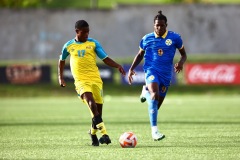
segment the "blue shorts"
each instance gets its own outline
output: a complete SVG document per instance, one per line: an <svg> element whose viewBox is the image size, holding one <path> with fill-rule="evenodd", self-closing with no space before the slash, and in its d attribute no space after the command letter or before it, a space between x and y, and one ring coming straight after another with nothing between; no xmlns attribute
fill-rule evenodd
<svg viewBox="0 0 240 160"><path fill-rule="evenodd" d="M165 97L167 93L170 82L170 80L168 81L165 80L158 75L160 74L155 73L157 72L151 71L148 70L145 74L145 79L146 85L151 84L149 83L154 83L154 82L158 84L159 88L159 94L161 97ZM165 84L167 83L168 85Z"/></svg>

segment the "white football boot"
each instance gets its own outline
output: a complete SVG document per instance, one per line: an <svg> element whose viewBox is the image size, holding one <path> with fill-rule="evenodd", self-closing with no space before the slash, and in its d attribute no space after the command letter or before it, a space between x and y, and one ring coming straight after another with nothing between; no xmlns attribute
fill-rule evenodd
<svg viewBox="0 0 240 160"><path fill-rule="evenodd" d="M142 90L140 97L140 100L143 104L146 100L146 95L148 92L148 90L147 90L145 85L143 85Z"/></svg>
<svg viewBox="0 0 240 160"><path fill-rule="evenodd" d="M154 141L158 141L163 139L164 137L165 139L165 135L157 131L158 132L152 132L152 137Z"/></svg>

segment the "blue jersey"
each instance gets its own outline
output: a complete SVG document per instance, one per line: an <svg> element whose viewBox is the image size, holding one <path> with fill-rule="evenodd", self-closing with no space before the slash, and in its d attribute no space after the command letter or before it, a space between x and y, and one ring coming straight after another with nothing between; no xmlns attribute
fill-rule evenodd
<svg viewBox="0 0 240 160"><path fill-rule="evenodd" d="M164 35L162 37L158 37L154 32L148 34L143 37L140 43L140 49L144 50L145 51L144 58L144 63L143 68L145 73L149 71L153 71L159 75L163 80L165 84L165 85L169 85L171 78L172 75L173 59L175 55L176 49L181 49L183 46L182 40L180 35L172 31L166 31Z"/></svg>

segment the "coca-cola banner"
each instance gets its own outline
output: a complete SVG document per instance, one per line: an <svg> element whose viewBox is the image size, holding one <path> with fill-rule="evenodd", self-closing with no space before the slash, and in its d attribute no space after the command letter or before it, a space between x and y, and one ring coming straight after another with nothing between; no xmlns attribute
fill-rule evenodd
<svg viewBox="0 0 240 160"><path fill-rule="evenodd" d="M188 84L240 84L240 64L228 63L209 63L207 64L186 64L186 74L185 72L186 79Z"/></svg>

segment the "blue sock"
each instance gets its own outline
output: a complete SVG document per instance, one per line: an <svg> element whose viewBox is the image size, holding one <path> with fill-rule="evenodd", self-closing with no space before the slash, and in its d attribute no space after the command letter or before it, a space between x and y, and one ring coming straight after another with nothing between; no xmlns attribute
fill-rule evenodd
<svg viewBox="0 0 240 160"><path fill-rule="evenodd" d="M158 108L158 101L156 100L152 100L150 96L150 94L147 94L146 96L148 104L148 110L150 121L151 126L157 126L157 122Z"/></svg>

